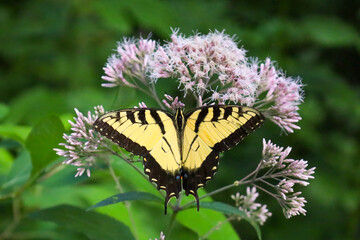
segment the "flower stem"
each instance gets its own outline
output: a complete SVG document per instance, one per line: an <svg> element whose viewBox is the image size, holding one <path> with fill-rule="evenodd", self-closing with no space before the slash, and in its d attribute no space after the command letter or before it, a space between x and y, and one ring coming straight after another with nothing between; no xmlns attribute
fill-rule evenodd
<svg viewBox="0 0 360 240"><path fill-rule="evenodd" d="M13 215L13 219L12 221L0 235L0 240L4 239L8 239L12 234L14 230L15 230L19 223L22 218L20 210L20 204L21 200L20 196L14 196L13 198L12 205Z"/></svg>
<svg viewBox="0 0 360 240"><path fill-rule="evenodd" d="M253 178L249 180L246 179L248 179L252 176L257 176L257 174L262 165L261 161L256 168L255 170L245 177L238 181L236 181L233 183L220 188L215 190L200 197L199 196L199 200L200 200L213 195L231 188L234 187L241 185L255 182L261 180L267 176L264 177L264 176ZM185 209L194 204L195 202L195 200L181 206L181 209Z"/></svg>
<svg viewBox="0 0 360 240"><path fill-rule="evenodd" d="M234 183L227 185L211 192L199 197L199 200L203 199L210 196L223 191L238 185L237 183ZM180 207L181 210L185 209L193 205L196 201L194 200L192 201L187 203Z"/></svg>
<svg viewBox="0 0 360 240"><path fill-rule="evenodd" d="M235 219L235 217L233 216L229 216L229 217L222 221L220 221L212 228L206 233L198 238L200 239L198 240L203 240L208 239L209 236L214 232L220 229L222 225L226 224L226 223L231 221Z"/></svg>
<svg viewBox="0 0 360 240"><path fill-rule="evenodd" d="M114 155L120 158L121 159L122 159L126 162L145 178L147 179L147 176L135 165L125 156L121 156L120 154L115 151L114 151L106 145L104 144L103 146Z"/></svg>
<svg viewBox="0 0 360 240"><path fill-rule="evenodd" d="M133 231L134 231L135 239L139 239L137 230L135 222L131 209L131 204L127 201L124 202L126 209L127 209L130 221L131 222ZM120 193L123 193L124 191L120 183L119 179L116 175L114 170L111 165L110 161L107 162L110 174L112 177L116 185L116 187Z"/></svg>
<svg viewBox="0 0 360 240"><path fill-rule="evenodd" d="M276 199L278 199L278 197L274 194L262 187L257 184L253 183L251 183L252 185L259 189L268 194Z"/></svg>
<svg viewBox="0 0 360 240"><path fill-rule="evenodd" d="M105 144L103 144L104 147L114 155L118 157L123 160L136 170L142 176L147 180L148 180L148 178L146 174L142 171L134 164L133 163L130 159L125 156L125 154L120 151L122 154L117 153L119 152L114 151ZM162 191L158 191L162 197L165 197L165 195ZM175 208L170 202L168 206L174 210ZM151 184L152 186L158 190L156 186L153 184Z"/></svg>
<svg viewBox="0 0 360 240"><path fill-rule="evenodd" d="M150 86L151 84L150 90L152 95L155 99L161 109L165 110L165 108L163 104L160 100L157 94L155 87L154 82L151 82Z"/></svg>
<svg viewBox="0 0 360 240"><path fill-rule="evenodd" d="M174 226L175 220L179 210L175 209L173 209L173 210L169 224L167 227L166 231L165 232L165 236L168 238L166 239L170 239L170 237L172 230Z"/></svg>

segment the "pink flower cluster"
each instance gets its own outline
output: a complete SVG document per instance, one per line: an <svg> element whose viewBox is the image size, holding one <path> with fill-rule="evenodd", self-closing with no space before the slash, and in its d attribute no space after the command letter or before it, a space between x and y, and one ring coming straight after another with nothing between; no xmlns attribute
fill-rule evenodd
<svg viewBox="0 0 360 240"><path fill-rule="evenodd" d="M298 113L298 105L303 101L302 86L299 78L286 77L281 69L277 70L268 58L262 63L247 57L243 48L239 48L233 37L217 31L204 35L196 34L187 38L176 30L172 32L171 41L157 48L153 53L147 69L149 75L154 82L161 78L172 78L179 82L179 88L185 92L185 96L190 92L196 99L199 106L216 103L223 104L229 103L250 106L257 108L268 118L283 129L287 133L292 133L294 129L300 129L296 124L301 118Z"/></svg>
<svg viewBox="0 0 360 240"><path fill-rule="evenodd" d="M219 81L224 84L237 81L240 76L238 71L238 65L245 61L245 50L237 47L237 45L232 38L222 32L216 31L207 35L194 34L194 36L186 37L180 34L176 29L171 36L171 41L163 46L159 46L157 50L153 53L153 58L150 64L150 76L155 80L162 78L177 78L181 87L185 92L190 91L195 91L199 94L205 91L210 91L214 82Z"/></svg>
<svg viewBox="0 0 360 240"><path fill-rule="evenodd" d="M64 146L66 150L60 149L55 148L57 155L65 157L63 164L72 165L78 167L76 177L82 175L86 171L88 176L90 177L90 172L89 168L94 164L95 160L95 154L97 151L99 143L104 139L100 134L92 129L92 125L99 116L105 113L103 106L98 106L93 108L95 109L95 114L93 114L89 111L86 117L75 108L75 111L78 117L74 117L75 122L70 121L72 133L68 135L64 133L63 137L67 143L61 143L58 145Z"/></svg>
<svg viewBox="0 0 360 240"><path fill-rule="evenodd" d="M162 100L162 101L166 107L170 109L175 110L178 108L181 108L185 106L185 104L180 101L179 100L178 96L175 97L175 99L171 96L167 94L165 94L165 99Z"/></svg>
<svg viewBox="0 0 360 240"><path fill-rule="evenodd" d="M263 138L263 150L262 154L263 158L258 169L269 168L269 169L265 174L261 176L261 181L274 188L276 192L275 197L283 209L284 213L287 218L301 214L305 215L306 211L304 208L306 202L305 198L300 196L301 192L294 192L294 186L297 184L303 186L309 185L308 180L314 178L313 174L315 173L315 167L308 169L308 162L304 160L299 160L289 159L288 156L291 151L290 146L285 149L272 143L269 139L268 143ZM278 181L278 185L273 185L273 180ZM272 184L265 179L273 179Z"/></svg>
<svg viewBox="0 0 360 240"><path fill-rule="evenodd" d="M163 232L161 232L160 235L159 239L157 238L154 239L156 240L165 240L165 236ZM149 240L151 240L150 238Z"/></svg>
<svg viewBox="0 0 360 240"><path fill-rule="evenodd" d="M301 129L296 124L301 118L298 112L299 108L298 106L303 102L303 92L302 88L303 86L299 78L294 79L286 76L280 70L276 70L268 57L263 65L261 63L259 72L260 82L256 95L266 94L263 99L258 99L253 105L260 110L262 110L263 114L279 126L286 132L292 133L294 129Z"/></svg>
<svg viewBox="0 0 360 240"><path fill-rule="evenodd" d="M231 195L231 197L235 202L235 206L239 208L239 210L243 211L246 215L255 221L262 225L266 222L267 218L271 216L273 214L272 213L268 211L267 206L259 203L256 203L255 201L259 195L259 194L254 186L253 188L247 187L246 189L246 195L240 195L240 193L236 193L235 195Z"/></svg>
<svg viewBox="0 0 360 240"><path fill-rule="evenodd" d="M131 40L124 38L122 42L119 42L116 50L116 54L111 55L108 60L104 68L105 74L102 79L108 82L101 85L104 87L110 87L121 86L123 85L133 87L137 87L137 82L140 81L146 84L147 80L146 75L146 70L149 60L150 54L152 54L155 49L156 42L152 40L146 39L141 38L136 40L133 39Z"/></svg>
<svg viewBox="0 0 360 240"><path fill-rule="evenodd" d="M276 68L268 57L264 63L246 57L246 51L235 42L235 38L228 35L223 32L215 31L205 35L197 33L192 36L187 37L179 33L178 29L173 31L170 41L162 45L152 40L144 39L130 40L126 39L118 43L117 53L110 56L104 68L105 74L102 78L107 82L101 85L105 87L127 86L139 89L156 99L160 105L169 106L165 102L169 99L158 100L154 84L160 79L173 80L179 82L179 89L184 91L184 98L189 92L191 97L195 97L198 106L216 103L223 104L236 104L254 107L261 111L266 117L276 124L286 133L291 133L296 129L300 128L296 123L302 119L298 112L299 106L303 100L303 86L299 78L286 77L282 70Z"/></svg>

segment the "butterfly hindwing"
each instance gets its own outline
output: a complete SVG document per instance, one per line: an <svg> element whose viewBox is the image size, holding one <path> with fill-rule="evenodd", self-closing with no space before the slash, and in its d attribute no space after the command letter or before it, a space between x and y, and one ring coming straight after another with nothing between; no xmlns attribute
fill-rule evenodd
<svg viewBox="0 0 360 240"><path fill-rule="evenodd" d="M205 186L206 182L211 179L217 170L218 160L218 154L235 146L247 135L261 125L264 120L262 114L253 108L237 106L206 106L190 112L185 116L186 120L183 137L183 148L182 152L183 156L183 187L187 195L192 193L198 202L197 188Z"/></svg>
<svg viewBox="0 0 360 240"><path fill-rule="evenodd" d="M181 190L181 184L180 175L181 161L177 130L174 125L172 116L166 112L152 109L126 109L110 112L105 114L95 121L94 128L102 134L128 151L143 157L144 171L149 177L149 180L156 183L158 189L166 190L165 212L168 200L172 197L178 197Z"/></svg>

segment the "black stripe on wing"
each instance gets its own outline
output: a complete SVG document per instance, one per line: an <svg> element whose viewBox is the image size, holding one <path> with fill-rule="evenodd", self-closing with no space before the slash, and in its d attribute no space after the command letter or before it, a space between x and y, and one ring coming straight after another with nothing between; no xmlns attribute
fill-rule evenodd
<svg viewBox="0 0 360 240"><path fill-rule="evenodd" d="M260 112L256 112L259 113L254 116L253 116L248 120L239 128L234 132L220 142L216 144L213 146L213 150L219 153L227 150L235 146L241 141L248 135L263 124L265 118L264 117ZM242 107L238 107L239 112L239 116L240 118L243 114L247 114L245 110L244 112ZM225 115L226 115L227 111L228 108L235 109L232 107L227 107L225 111ZM228 116L225 119L225 116L224 115L224 120L228 118Z"/></svg>
<svg viewBox="0 0 360 240"><path fill-rule="evenodd" d="M175 174L170 173L161 168L160 166L153 157L149 154L146 156L144 156L143 160L144 168L144 172L149 176L149 180L156 183L157 184L157 188L158 190L162 189L166 192L165 203L165 215L167 212L167 205L171 198L174 197L179 198L179 194L182 189L181 184L181 178L180 171L175 172Z"/></svg>
<svg viewBox="0 0 360 240"><path fill-rule="evenodd" d="M142 156L146 156L149 152L144 146L141 146L137 143L128 138L124 135L115 130L113 127L106 122L102 121L101 118L94 122L94 126L95 130L99 132L101 135L106 137L111 140L118 145L128 151L136 155ZM133 118L129 118L131 122L131 120ZM127 113L126 111L127 115L128 117L128 111Z"/></svg>
<svg viewBox="0 0 360 240"><path fill-rule="evenodd" d="M190 194L194 196L197 203L197 209L199 212L199 199L197 191L198 188L206 186L206 182L212 179L215 173L217 172L219 160L218 154L214 151L212 151L203 162L200 167L194 170L182 169L183 184L183 188L187 196Z"/></svg>
<svg viewBox="0 0 360 240"><path fill-rule="evenodd" d="M233 105L213 105L199 108L186 114L185 117L186 120L195 112L200 109L200 112L196 120L195 127L195 132L197 133L201 124L209 113L210 115L209 108L213 108L213 115L210 122L218 122L222 120L228 120L229 116L231 115L236 118L235 114L237 109L239 115L238 118L242 116L247 113L246 109L251 109L251 112L257 115L253 116L242 125L237 130L221 141L213 146L213 150L219 153L228 150L237 145L241 141L248 135L256 129L262 125L265 119L261 113L256 110L246 107L237 106ZM220 109L224 109L224 113L222 115Z"/></svg>

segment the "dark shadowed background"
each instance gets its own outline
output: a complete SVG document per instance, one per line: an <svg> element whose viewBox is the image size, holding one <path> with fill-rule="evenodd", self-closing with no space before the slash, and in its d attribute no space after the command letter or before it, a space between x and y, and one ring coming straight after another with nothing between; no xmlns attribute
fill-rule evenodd
<svg viewBox="0 0 360 240"><path fill-rule="evenodd" d="M286 220L277 201L261 193L259 201L267 205L273 215L262 228L263 239L360 239L360 123L359 79L360 73L360 4L356 1L334 1L307 0L294 2L288 1L204 1L178 1L142 0L122 1L110 0L94 1L35 0L31 1L1 1L0 7L0 184L6 183L10 172L14 170L13 162L24 154L22 150L26 136L34 125L51 114L58 115L64 123L67 132L71 127L65 122L74 116L74 107L85 113L96 105L103 105L107 110L132 107L142 100L150 106L155 102L132 89L108 89L100 87L104 64L119 40L126 36L147 37L151 32L151 39L168 41L172 26L187 35L197 31L205 34L214 29L224 30L231 35L235 34L243 47L248 50L247 55L263 60L269 56L290 76L301 76L305 85L305 101L300 107L300 113L303 119L300 123L301 130L287 136L281 135L278 127L268 122L236 148L224 154L218 173L205 189L209 191L246 176L257 164L261 155L261 138L269 139L281 146L293 146L291 158L308 160L311 167L316 166L315 178L308 187L299 188L307 200L307 217L299 216ZM92 177L72 178L76 170L72 167L66 167L43 183L39 184L33 183L31 188L27 188L20 203L23 214L65 203L87 208L98 201L117 193L106 171L94 168ZM74 239L89 239L79 233L73 235L52 223L31 220L25 217L15 230L11 239L64 239L70 236ZM0 198L0 234L13 220L12 207L16 198ZM248 223L234 222L234 227L242 239L256 239L255 233ZM213 196L215 200L234 204L229 196L237 191L244 193L244 187ZM125 210L123 205L110 211L102 210L113 217ZM159 84L159 92L174 92L165 84ZM131 190L134 179L124 178L126 189ZM151 232L151 225L137 227L139 232ZM188 230L182 239L191 239L195 235ZM151 212L155 218L163 212L160 208ZM149 233L148 239L160 236ZM138 201L133 205L149 204ZM197 225L189 217L189 224ZM25 168L22 164L16 168Z"/></svg>

